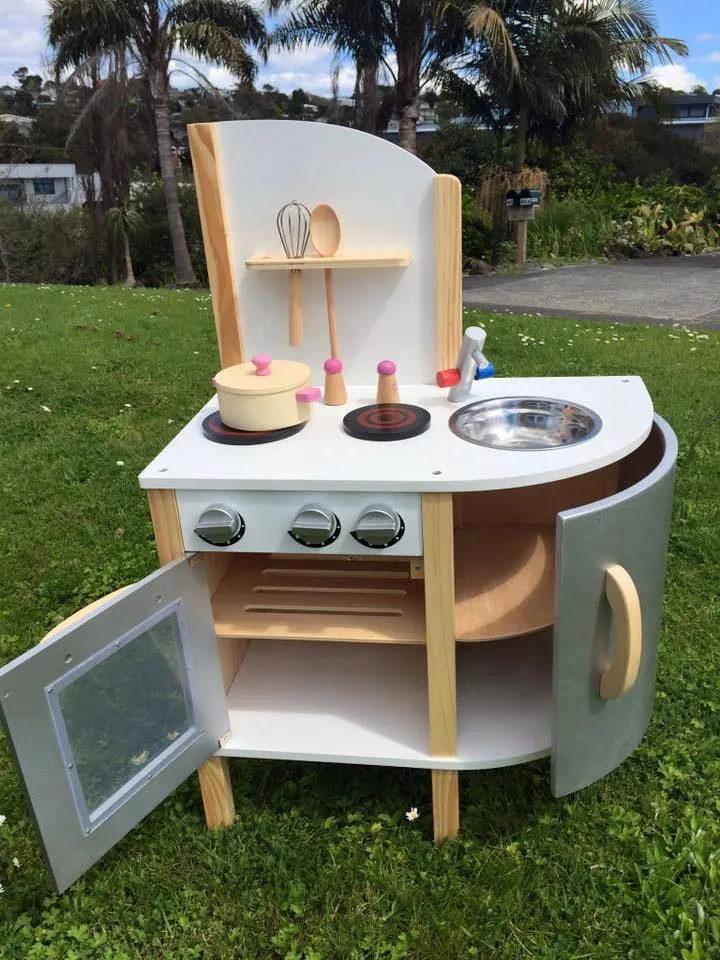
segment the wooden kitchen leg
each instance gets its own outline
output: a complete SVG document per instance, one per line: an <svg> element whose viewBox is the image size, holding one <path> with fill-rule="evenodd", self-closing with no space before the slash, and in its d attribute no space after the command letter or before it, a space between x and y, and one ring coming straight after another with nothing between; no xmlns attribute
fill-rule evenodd
<svg viewBox="0 0 720 960"><path fill-rule="evenodd" d="M163 565L184 556L184 546L175 490L148 489L147 493L159 561ZM198 771L206 821L209 828L215 828L232 824L234 820L234 802L227 761L225 757L211 757Z"/></svg>
<svg viewBox="0 0 720 960"><path fill-rule="evenodd" d="M448 838L452 840L456 838L459 830L459 776L457 771L433 770L432 775L433 832L435 843Z"/></svg>
<svg viewBox="0 0 720 960"><path fill-rule="evenodd" d="M213 757L198 769L198 773L206 821L207 829L215 829L232 825L235 814L234 801L229 771L229 764L226 757Z"/></svg>
<svg viewBox="0 0 720 960"><path fill-rule="evenodd" d="M422 494L427 671L429 714L430 753L435 756L456 756L457 748L456 661L455 655L453 506L451 494ZM457 835L459 820L457 772L440 770L432 772L434 831L436 840Z"/></svg>

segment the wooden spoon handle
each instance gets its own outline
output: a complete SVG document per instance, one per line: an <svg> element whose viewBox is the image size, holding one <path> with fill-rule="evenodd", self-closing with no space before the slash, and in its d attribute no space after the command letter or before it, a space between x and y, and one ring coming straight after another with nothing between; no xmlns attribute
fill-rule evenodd
<svg viewBox="0 0 720 960"><path fill-rule="evenodd" d="M330 346L330 356L334 358L339 358L339 349L337 337L335 304L333 271L330 269L325 269L325 284Z"/></svg>
<svg viewBox="0 0 720 960"><path fill-rule="evenodd" d="M291 270L289 274L289 342L291 346L298 346L302 344L303 338L302 293L302 274L300 270Z"/></svg>

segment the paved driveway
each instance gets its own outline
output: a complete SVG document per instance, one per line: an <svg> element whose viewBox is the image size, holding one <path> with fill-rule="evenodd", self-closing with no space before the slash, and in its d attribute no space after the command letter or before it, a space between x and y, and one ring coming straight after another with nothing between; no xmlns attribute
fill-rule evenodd
<svg viewBox="0 0 720 960"><path fill-rule="evenodd" d="M523 273L464 278L464 306L491 310L591 318L602 320L669 325L676 322L695 327L720 330L720 255L634 260L613 264L591 264L542 269L536 268Z"/></svg>

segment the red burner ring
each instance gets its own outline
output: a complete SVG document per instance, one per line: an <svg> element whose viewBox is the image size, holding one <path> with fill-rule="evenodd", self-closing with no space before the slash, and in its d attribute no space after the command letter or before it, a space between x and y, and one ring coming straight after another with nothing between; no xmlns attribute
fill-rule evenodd
<svg viewBox="0 0 720 960"><path fill-rule="evenodd" d="M358 439L378 441L387 441L407 439L419 435L429 428L431 414L423 408L414 405L399 403L381 403L368 405L349 412L343 419L344 430L350 435Z"/></svg>

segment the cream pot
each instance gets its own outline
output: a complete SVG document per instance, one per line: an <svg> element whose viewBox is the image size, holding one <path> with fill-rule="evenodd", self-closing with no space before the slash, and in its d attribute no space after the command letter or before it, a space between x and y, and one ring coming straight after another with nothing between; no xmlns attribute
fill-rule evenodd
<svg viewBox="0 0 720 960"><path fill-rule="evenodd" d="M251 362L235 365L222 370L215 376L213 383L217 391L220 417L223 423L230 428L246 431L265 431L291 427L307 420L311 414L311 403L320 398L320 388L310 386L310 368L303 363L285 360L275 360L264 354L253 357Z"/></svg>

